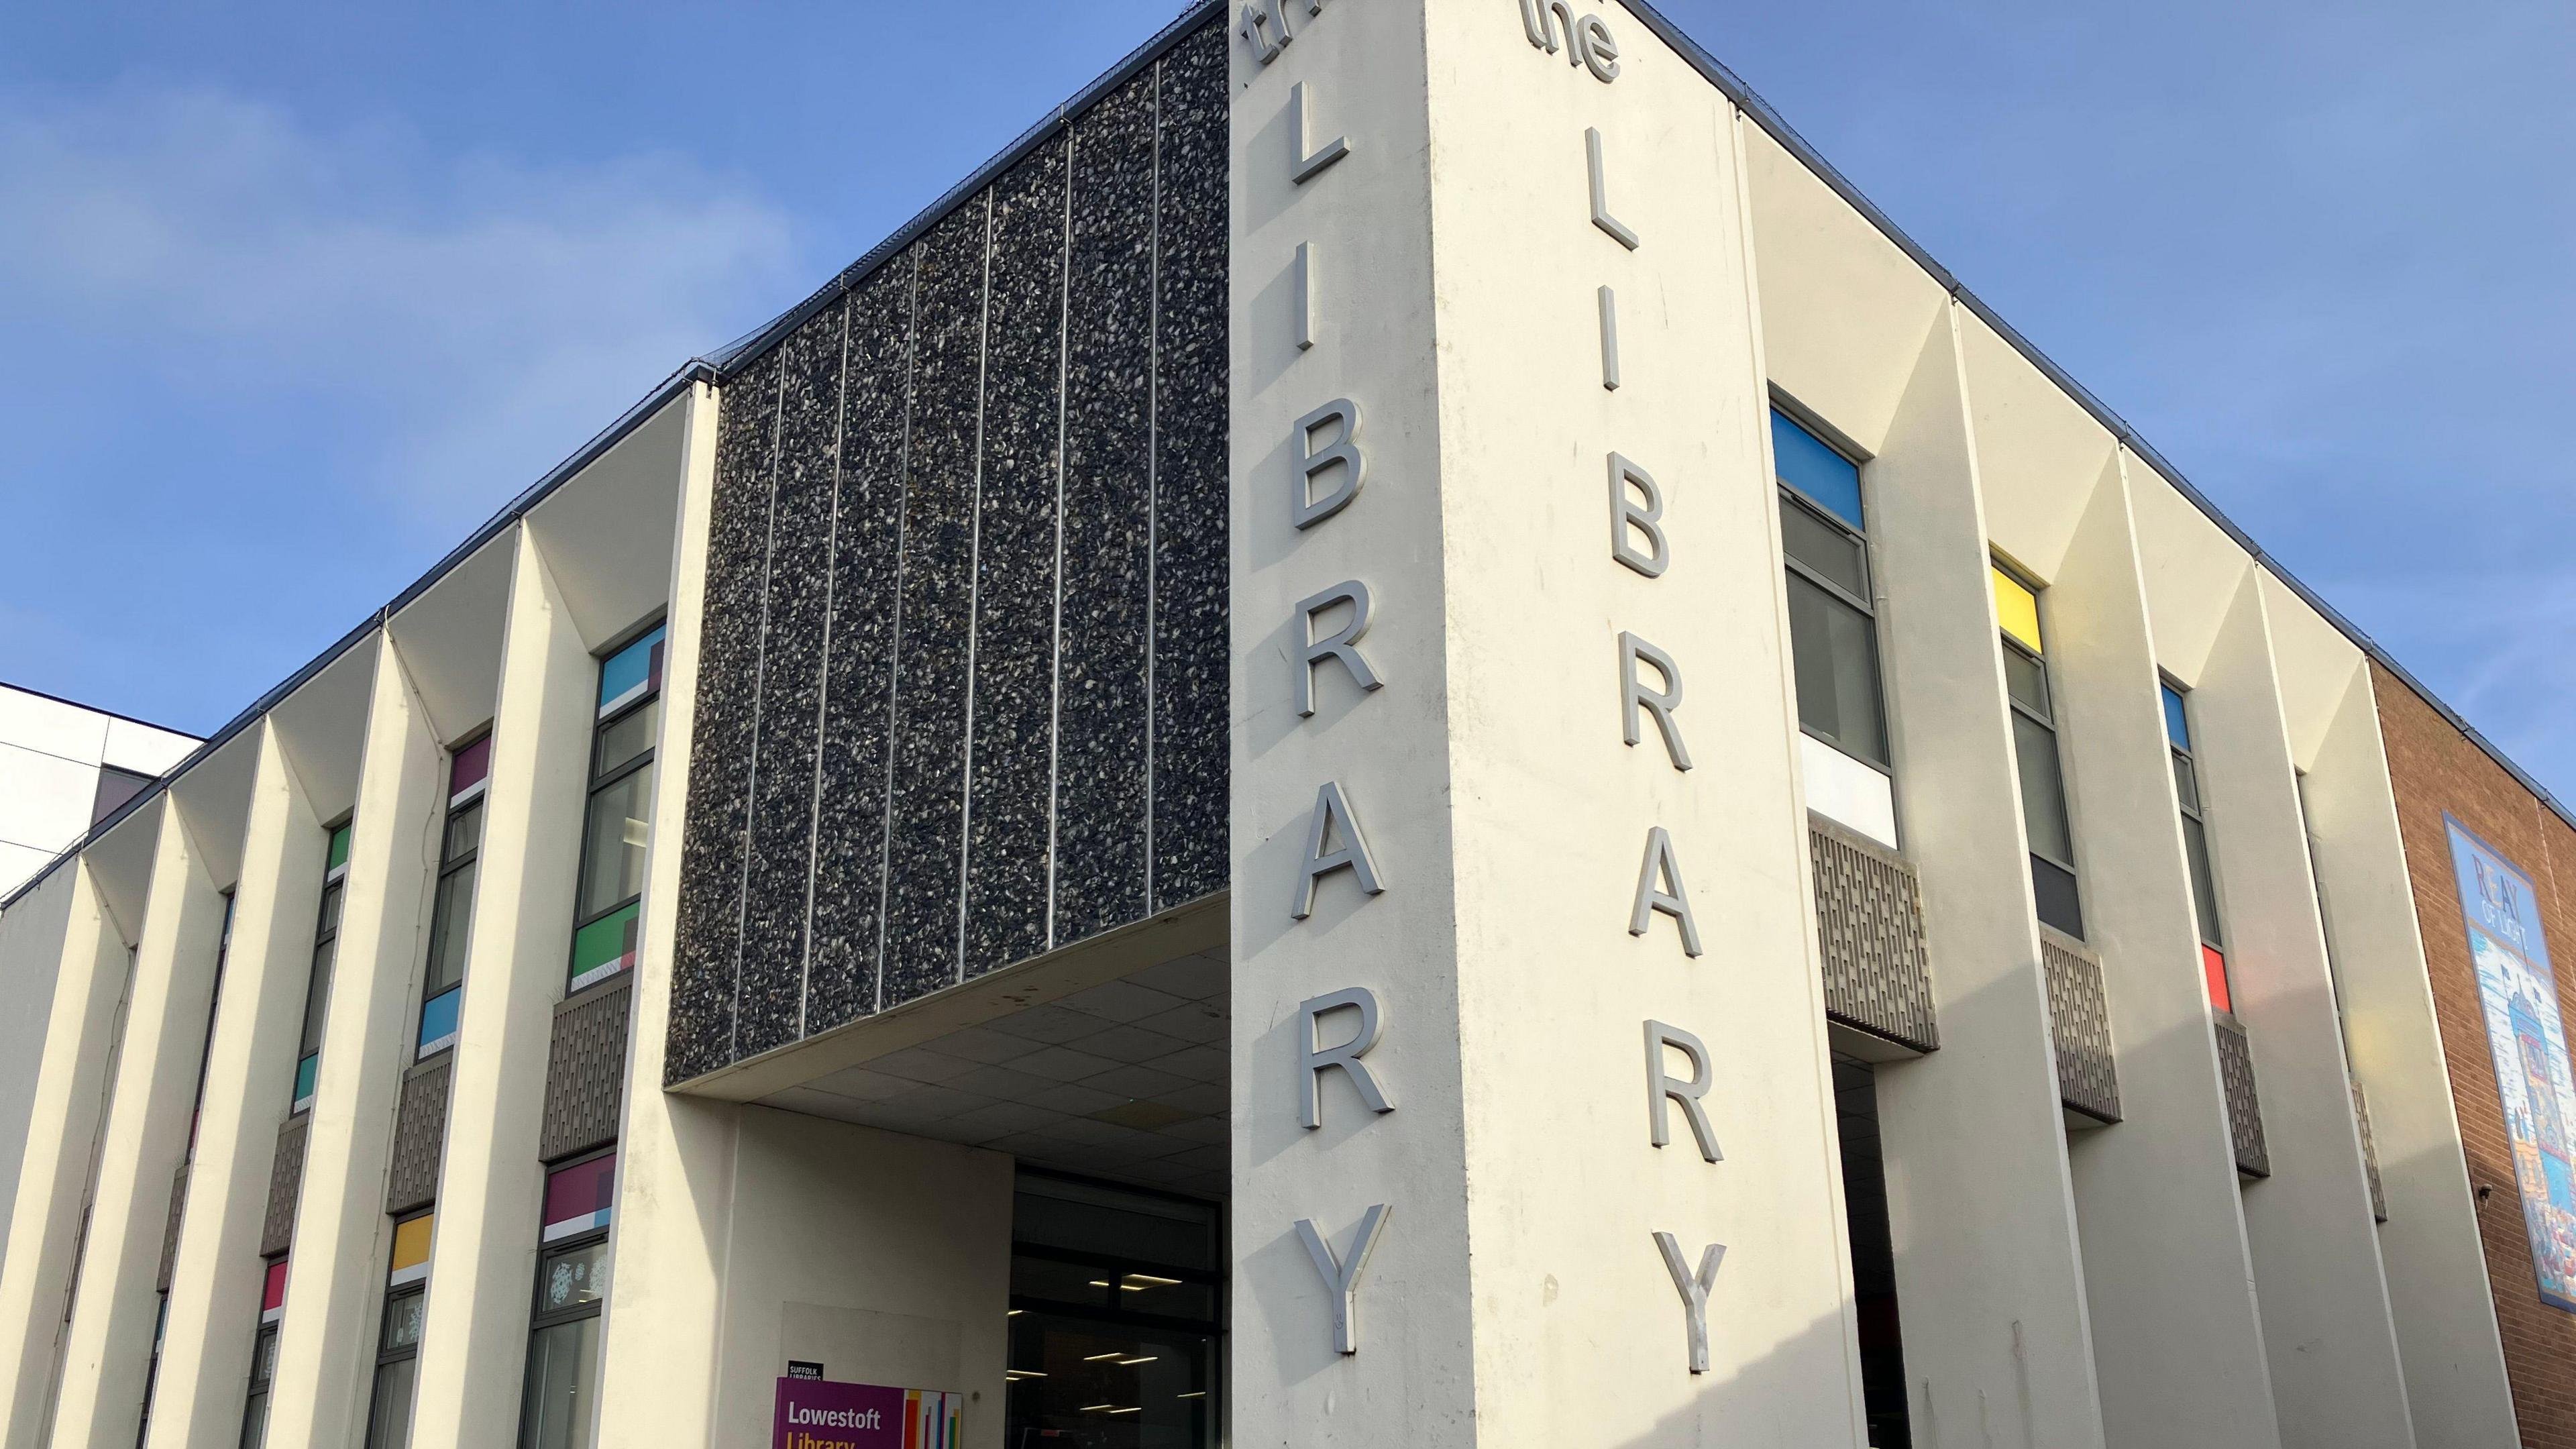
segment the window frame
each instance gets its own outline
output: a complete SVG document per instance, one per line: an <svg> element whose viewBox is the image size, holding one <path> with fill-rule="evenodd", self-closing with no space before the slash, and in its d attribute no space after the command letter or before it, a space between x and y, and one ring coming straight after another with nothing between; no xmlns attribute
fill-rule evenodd
<svg viewBox="0 0 2576 1449"><path fill-rule="evenodd" d="M2180 818L2198 829L2200 860L2191 859L2189 831L2185 831L2187 885L2192 894L2195 933L2202 950L2217 954L2226 1003L2213 999L2210 1004L2217 1014L2233 1019L2232 963L2226 938L2224 901L2220 889L2215 847L2208 818L2207 794L2196 748L2174 741L2169 726L2166 733L2170 762L2178 761L2188 770L2192 782L2191 799L2186 801L2176 779L2175 798ZM2159 670L2159 719L2164 720L2164 692L2170 691L2182 707L2185 735L2195 738L2190 703L2191 689ZM2200 899L2205 888L2208 900Z"/></svg>
<svg viewBox="0 0 2576 1449"><path fill-rule="evenodd" d="M431 1003L451 991L461 992L465 982L465 962L461 962L454 985L435 992L430 990L430 976L447 945L446 902L450 879L477 867L489 824L490 762L487 755L484 778L463 792L449 788L440 821L440 856L435 868L430 903L430 927L414 1033L415 1065L454 1049L456 1033L451 1032L435 1046L425 1046L420 1038ZM459 857L446 856L448 837L459 814L465 810L483 811L472 845ZM447 747L446 759L451 778L457 756L491 741L493 728L488 722ZM480 884L478 875L467 887L467 950L470 946L473 911Z"/></svg>
<svg viewBox="0 0 2576 1449"><path fill-rule="evenodd" d="M2047 733L2055 757L2059 813L2065 821L2069 858L2062 860L2042 849L2028 828L2025 802L2025 844L2030 856L2066 873L2074 883L2079 921L2083 918L2084 874L2080 858L2080 830L2071 792L2066 789L2067 773L2065 739L2054 714L2058 690L2044 649L2034 650L1999 625L1997 635L2000 645L2036 667L2048 706L2045 712L2033 709L2017 697L2006 683L2005 697L2009 710ZM1989 566L2030 594L2043 645L2048 637L2046 589L1999 554L1989 554ZM2089 939L2087 932L2041 922L2081 942ZM2016 787L2020 787L2018 745L2015 741Z"/></svg>
<svg viewBox="0 0 2576 1449"><path fill-rule="evenodd" d="M360 1444L371 1445L376 1441L382 1404L383 1371L389 1366L408 1361L414 1363L414 1408L417 1402L417 1364L421 1340L417 1337L407 1345L389 1348L386 1343L397 1306L411 1300L420 1300L425 1336L427 1280L423 1279L390 1287L383 1296L379 1322L379 1341L370 1374L370 1398L367 1421ZM408 1444L411 1424L403 1425L402 1442Z"/></svg>
<svg viewBox="0 0 2576 1449"><path fill-rule="evenodd" d="M252 1361L246 1387L241 1443L246 1447L265 1444L274 1381L275 1351L280 1325L276 1320L258 1324L254 1335Z"/></svg>
<svg viewBox="0 0 2576 1449"><path fill-rule="evenodd" d="M605 1293L582 1305L549 1311L545 1307L545 1287L549 1263L562 1255L608 1244L613 1233L614 1222L568 1235L552 1242L542 1241L543 1222L532 1280L527 1345L522 1354L522 1401L517 1430L518 1443L527 1442L539 1386L535 1372L534 1349L546 1330L605 1316ZM615 1144L547 1165L547 1175L616 1151ZM591 1366L594 1378L589 1390L596 1396L599 1362L595 1358ZM609 1272L614 1276L613 1255Z"/></svg>
<svg viewBox="0 0 2576 1449"><path fill-rule="evenodd" d="M661 736L658 727L651 743L634 757L603 774L598 760L608 732L638 713L663 701L664 688L654 688L621 706L610 715L595 714L585 764L581 838L576 857L575 906L586 883L595 839L591 818L593 804L602 793L620 785L639 772L658 766ZM630 968L607 972L575 987L580 936L591 926L640 903L645 891L640 884L637 891L595 911L577 914L565 945L566 999L606 986L625 976ZM655 615L594 654L595 674L627 649L667 627L667 615Z"/></svg>
<svg viewBox="0 0 2576 1449"><path fill-rule="evenodd" d="M1858 545L1871 597L1862 599L1794 557L1783 537L1781 555L1785 567L1826 593L1827 597L1856 609L1867 623L1877 731L1889 758L1884 762L1874 760L1798 718L1799 731L1892 781L1895 740L1889 717L1884 641L1874 596L1880 573L1866 522L1868 510L1867 456L1838 432L1774 388L1768 399L1768 408L1853 466L1865 526L1856 528L1783 477L1776 456L1770 461L1774 484L1781 500ZM1794 631L1787 642L1794 676L1796 647Z"/></svg>
<svg viewBox="0 0 2576 1449"><path fill-rule="evenodd" d="M326 946L331 949L333 972L336 976L336 947L345 914L346 884L351 871L351 862L345 859L335 866L328 861L332 842L343 830L349 831L354 845L354 810L324 825L325 868L317 898L315 935L308 963L307 994L299 1015L299 1048L291 1094L300 1083L305 1060L316 1060L316 1095L318 1091L318 1059L323 1045L318 1036L306 1046L304 1028L311 1020L317 991L326 1000L331 983L323 979L319 968ZM311 1109L314 1095L292 1095L289 1116ZM333 909L336 889L339 909Z"/></svg>

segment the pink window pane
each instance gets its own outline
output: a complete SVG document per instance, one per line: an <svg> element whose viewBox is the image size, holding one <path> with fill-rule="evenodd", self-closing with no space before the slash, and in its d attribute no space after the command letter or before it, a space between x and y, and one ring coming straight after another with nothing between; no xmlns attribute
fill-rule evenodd
<svg viewBox="0 0 2576 1449"><path fill-rule="evenodd" d="M548 1176L542 1224L549 1229L569 1222L593 1226L603 1224L613 1204L616 1156L612 1153L558 1170Z"/></svg>
<svg viewBox="0 0 2576 1449"><path fill-rule="evenodd" d="M282 1307L285 1294L288 1275L288 1260L282 1258L268 1264L261 1303L263 1313Z"/></svg>
<svg viewBox="0 0 2576 1449"><path fill-rule="evenodd" d="M488 776L492 738L488 735L473 744L456 751L452 759L450 793L452 797L483 781Z"/></svg>

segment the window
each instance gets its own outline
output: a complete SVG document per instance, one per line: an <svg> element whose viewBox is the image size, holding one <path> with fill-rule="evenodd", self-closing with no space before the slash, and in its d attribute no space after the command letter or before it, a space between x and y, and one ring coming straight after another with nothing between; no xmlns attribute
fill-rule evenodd
<svg viewBox="0 0 2576 1449"><path fill-rule="evenodd" d="M1991 579L2001 632L2001 648L2037 915L2043 923L2081 940L2084 928L2051 686L2046 666L2037 591L1999 565L1993 565Z"/></svg>
<svg viewBox="0 0 2576 1449"><path fill-rule="evenodd" d="M91 825L96 826L156 782L154 776L103 764L95 787Z"/></svg>
<svg viewBox="0 0 2576 1449"><path fill-rule="evenodd" d="M2169 682L2162 684L2162 700L2198 928L2200 933L2202 964L2210 1003L2220 1012L2232 1012L2218 902L2184 692Z"/></svg>
<svg viewBox="0 0 2576 1449"><path fill-rule="evenodd" d="M397 1221L365 1443L366 1449L408 1449L416 1385L417 1359L425 1316L427 1282L434 1232L435 1213L425 1212Z"/></svg>
<svg viewBox="0 0 2576 1449"><path fill-rule="evenodd" d="M1809 733L1883 769L1890 764L1880 686L1870 573L1858 466L1784 414L1772 412L1772 431L1778 478L1800 724Z"/></svg>
<svg viewBox="0 0 2576 1449"><path fill-rule="evenodd" d="M456 1036L467 952L470 944L475 889L490 760L490 736L456 748L451 757L449 799L441 849L438 880L433 902L428 966L424 982L416 1058L427 1057L452 1045Z"/></svg>
<svg viewBox="0 0 2576 1449"><path fill-rule="evenodd" d="M1875 617L1874 592L1858 463L1776 409L1771 424L1785 567L1785 587L1799 725L1800 766L1808 807L1893 849L1898 845Z"/></svg>
<svg viewBox="0 0 2576 1449"><path fill-rule="evenodd" d="M658 626L604 659L601 668L568 992L576 991L633 966L636 956L645 857L649 834L666 630Z"/></svg>
<svg viewBox="0 0 2576 1449"><path fill-rule="evenodd" d="M607 1228L612 1208L616 1158L613 1152L583 1159L548 1174L519 1449L586 1449L591 1437L596 1387L600 1314L609 1279Z"/></svg>
<svg viewBox="0 0 2576 1449"><path fill-rule="evenodd" d="M281 1257L268 1260L264 1276L260 1322L256 1334L248 1388L242 1439L243 1449L260 1449L264 1445L268 1418L269 1396L274 1377L279 1321L282 1317L288 1265L288 1259Z"/></svg>
<svg viewBox="0 0 2576 1449"><path fill-rule="evenodd" d="M318 1059L327 1011L349 859L352 822L345 822L330 828L326 849L326 872L321 898L291 1109L299 1112L311 1106L318 1077Z"/></svg>

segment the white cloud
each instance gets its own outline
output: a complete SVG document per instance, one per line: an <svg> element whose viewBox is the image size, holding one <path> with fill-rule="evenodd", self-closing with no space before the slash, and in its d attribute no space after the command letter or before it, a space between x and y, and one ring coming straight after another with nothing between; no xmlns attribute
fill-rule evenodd
<svg viewBox="0 0 2576 1449"><path fill-rule="evenodd" d="M789 217L752 185L679 156L642 154L586 165L539 165L500 155L442 156L399 125L319 130L278 106L217 89L126 86L87 96L0 97L0 314L26 337L132 338L129 365L191 395L263 406L296 394L363 420L352 478L306 479L305 486L370 490L409 524L452 533L514 493L692 353L717 344L797 289Z"/></svg>

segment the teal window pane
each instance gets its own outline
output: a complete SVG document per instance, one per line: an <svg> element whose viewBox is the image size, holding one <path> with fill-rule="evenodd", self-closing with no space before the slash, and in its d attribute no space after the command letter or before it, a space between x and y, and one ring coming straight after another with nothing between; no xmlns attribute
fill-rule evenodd
<svg viewBox="0 0 2576 1449"><path fill-rule="evenodd" d="M2176 747L2186 750L2192 748L2185 706L2181 692L2170 685L2163 685L2161 689L2165 722L2170 742Z"/></svg>
<svg viewBox="0 0 2576 1449"><path fill-rule="evenodd" d="M598 709L603 715L644 694L658 692L661 678L666 630L659 626L602 662Z"/></svg>
<svg viewBox="0 0 2576 1449"><path fill-rule="evenodd" d="M318 1077L318 1053L306 1055L299 1060L296 1070L293 1101L298 1104L313 1098Z"/></svg>
<svg viewBox="0 0 2576 1449"><path fill-rule="evenodd" d="M461 998L461 987L446 990L423 1004L419 1037L420 1050L424 1054L452 1040L457 1033Z"/></svg>
<svg viewBox="0 0 2576 1449"><path fill-rule="evenodd" d="M1865 529L1858 466L1786 416L1774 410L1772 417L1773 447L1779 480L1856 529Z"/></svg>

